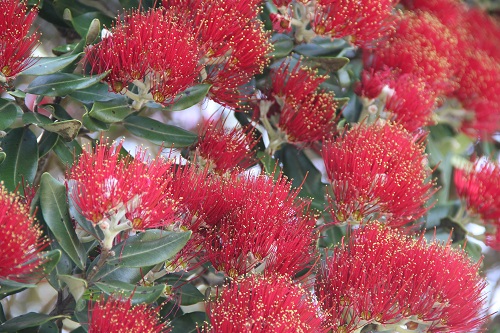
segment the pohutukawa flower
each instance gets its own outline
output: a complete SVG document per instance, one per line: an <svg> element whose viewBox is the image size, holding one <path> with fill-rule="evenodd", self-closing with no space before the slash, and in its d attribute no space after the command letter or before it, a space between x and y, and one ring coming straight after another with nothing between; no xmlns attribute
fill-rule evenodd
<svg viewBox="0 0 500 333"><path fill-rule="evenodd" d="M112 91L121 92L132 82L136 83L139 87L151 92L153 98L156 102L165 104L172 103L177 94L194 84L202 68L199 63L202 55L194 29L188 21L174 11L163 9L152 9L147 12L133 11L125 15L123 21L118 21L115 26L111 28L109 34L103 38L101 42L86 49L85 61L92 67L92 73L102 73L110 69L110 73L105 79Z"/></svg>
<svg viewBox="0 0 500 333"><path fill-rule="evenodd" d="M388 40L373 50L373 54L365 56L368 66L377 70L383 70L388 67L399 70L403 74L414 74L438 94L447 94L455 89L454 75L459 67L457 49L458 41L456 36L432 14L424 12L406 12L399 20L397 29Z"/></svg>
<svg viewBox="0 0 500 333"><path fill-rule="evenodd" d="M500 167L498 163L494 163L485 158L482 158L475 161L473 165L469 170L459 169L455 169L455 183L459 197L463 200L469 213L473 215L477 214L486 222L492 223L500 220Z"/></svg>
<svg viewBox="0 0 500 333"><path fill-rule="evenodd" d="M177 202L167 190L172 177L171 168L172 164L159 156L152 160L148 158L145 151L141 150L137 151L135 158L120 156L121 143L114 147L108 147L105 140L99 143L94 149L85 148L78 160L68 172L67 177L67 185L70 197L81 214L95 225L99 225L102 230L111 233L110 238L122 231L131 229L138 230L167 226L173 223Z"/></svg>
<svg viewBox="0 0 500 333"><path fill-rule="evenodd" d="M254 135L253 127L249 127L228 129L224 127L226 121L212 121L206 123L201 131L200 138L196 144L196 153L206 161L213 166L214 169L219 172L225 172L234 168L246 169L257 163L253 157L254 153L253 150L258 142Z"/></svg>
<svg viewBox="0 0 500 333"><path fill-rule="evenodd" d="M314 93L306 97L301 101L297 103L293 102L290 104L286 103L281 110L279 121L279 128L287 134L287 140L291 142L316 142L331 137L336 130L337 122L336 123L338 103L334 100L335 94L328 92Z"/></svg>
<svg viewBox="0 0 500 333"><path fill-rule="evenodd" d="M332 195L329 199L332 217L336 223L363 223L369 220L376 219L395 227L404 225L412 220L420 218L428 209L425 204L430 198L433 192L433 183L430 179L431 171L425 164L426 160L423 141L425 137L420 134L411 134L399 125L391 123L376 123L372 125L362 124L345 132L333 141L325 143L323 153L328 178L332 186Z"/></svg>
<svg viewBox="0 0 500 333"><path fill-rule="evenodd" d="M159 308L154 308L146 304L141 304L133 306L131 298L123 299L115 296L111 296L106 300L102 297L91 307L90 314L91 317L89 322L88 329L88 333L107 333L112 332L123 333L127 332L134 333L166 333L172 331L166 324L160 320Z"/></svg>
<svg viewBox="0 0 500 333"><path fill-rule="evenodd" d="M6 79L13 77L33 64L34 60L29 58L38 44L38 34L34 33L30 35L29 31L33 23L37 16L38 10L37 6L28 9L26 1L12 0L2 0L0 3L0 72L3 77L0 81L6 81Z"/></svg>
<svg viewBox="0 0 500 333"><path fill-rule="evenodd" d="M291 19L284 16L280 14L272 13L271 12L270 17L270 18L272 22L273 30L282 33L284 33L292 31Z"/></svg>
<svg viewBox="0 0 500 333"><path fill-rule="evenodd" d="M258 333L264 332L289 333L318 333L327 331L322 327L322 321L317 308L313 303L309 294L301 286L290 281L288 277L272 275L263 277L250 276L241 280L236 280L221 291L217 299L207 305L207 311L211 326L203 328L202 332L223 333L241 332Z"/></svg>
<svg viewBox="0 0 500 333"><path fill-rule="evenodd" d="M342 0L319 0L316 4L312 26L315 32L320 35L328 35L334 38L341 38L350 36L352 44L361 45L368 45L378 40L388 34L394 26L394 21L392 14L393 8L397 2L392 0L364 0L360 1Z"/></svg>
<svg viewBox="0 0 500 333"><path fill-rule="evenodd" d="M0 186L0 243L2 244L0 254L0 279L11 280L19 282L34 282L39 275L41 278L41 269L40 267L43 262L40 253L48 244L47 240L43 238L41 226L36 222L29 212L29 206L22 203L22 198L6 190L2 183Z"/></svg>
<svg viewBox="0 0 500 333"><path fill-rule="evenodd" d="M428 244L422 234L417 240L404 235L399 231L375 222L354 231L348 243L336 249L320 270L315 285L315 293L322 309L327 312L326 323L335 332L347 333L361 330L365 325L378 325L381 330L397 330L397 327L404 327L410 331L447 332L469 332L479 328L486 321L484 290L487 282L478 274L480 263L472 263L463 250L451 248L451 241L444 244L435 240Z"/></svg>
<svg viewBox="0 0 500 333"><path fill-rule="evenodd" d="M291 183L285 177L279 176L275 183L273 178L268 176L246 176L238 178L234 176L227 180L227 186L224 190L224 197L229 198L226 204L230 209L217 223L207 230L208 234L204 246L204 257L212 263L215 268L233 278L245 274L254 269L291 276L310 266L316 255L315 246L317 235L314 229L316 219L307 212L307 203L296 200L298 190L291 190ZM297 246L293 250L289 250L289 241Z"/></svg>

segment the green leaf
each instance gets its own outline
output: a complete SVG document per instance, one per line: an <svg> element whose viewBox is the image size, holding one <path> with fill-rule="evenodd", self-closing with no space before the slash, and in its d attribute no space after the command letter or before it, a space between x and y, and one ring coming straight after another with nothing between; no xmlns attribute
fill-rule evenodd
<svg viewBox="0 0 500 333"><path fill-rule="evenodd" d="M90 117L88 113L85 113L82 118L83 126L89 130L92 131L105 131L109 130L110 126L110 124L105 123L94 118Z"/></svg>
<svg viewBox="0 0 500 333"><path fill-rule="evenodd" d="M65 165L69 167L77 160L79 155L82 153L82 149L78 142L74 140L70 142L63 142L62 140L58 140L56 144L53 148L53 150L62 162Z"/></svg>
<svg viewBox="0 0 500 333"><path fill-rule="evenodd" d="M4 99L0 99L0 130L4 130L11 126L13 124L17 117L18 113L21 114L22 112L19 106L12 102Z"/></svg>
<svg viewBox="0 0 500 333"><path fill-rule="evenodd" d="M75 91L69 94L69 96L83 103L91 103L99 101L121 100L125 103L127 99L123 96L109 91L109 85L102 83L99 83L87 88Z"/></svg>
<svg viewBox="0 0 500 333"><path fill-rule="evenodd" d="M58 139L58 135L55 133L47 132L47 131L43 133L39 143L39 156L40 158L44 156L52 150L52 149L56 144Z"/></svg>
<svg viewBox="0 0 500 333"><path fill-rule="evenodd" d="M36 64L20 73L19 75L31 75L38 76L52 74L56 73L65 68L77 60L84 53L77 53L79 54L61 56L57 57L45 57L33 58L36 59Z"/></svg>
<svg viewBox="0 0 500 333"><path fill-rule="evenodd" d="M34 179L38 165L38 149L37 140L32 131L28 128L17 128L8 132L6 136L2 140L1 147L6 156L5 160L0 166L0 179L4 181L5 187L11 191L15 190L23 179L27 183L31 184ZM18 189L22 192L22 186Z"/></svg>
<svg viewBox="0 0 500 333"><path fill-rule="evenodd" d="M152 286L138 286L134 284L131 284L120 281L112 280L114 281L100 282L96 282L95 285L103 292L108 295L117 293L125 298L129 298L132 294L132 303L135 304L145 303L150 304L157 300L160 296L164 295L167 286L164 284L160 284Z"/></svg>
<svg viewBox="0 0 500 333"><path fill-rule="evenodd" d="M59 262L61 258L62 254L61 250L56 249L58 250L52 250L43 254L42 256L44 260L43 267L44 276L50 274L55 267L56 267Z"/></svg>
<svg viewBox="0 0 500 333"><path fill-rule="evenodd" d="M62 248L80 269L84 269L85 263L85 251L77 237L70 218L66 196L66 189L65 185L56 180L48 173L44 173L41 178L40 191L40 201L43 218L51 231Z"/></svg>
<svg viewBox="0 0 500 333"><path fill-rule="evenodd" d="M72 43L70 44L60 45L53 48L52 51L56 56L60 56L68 53L75 50L75 47L79 44L77 43ZM73 53L76 54L80 54L78 53Z"/></svg>
<svg viewBox="0 0 500 333"><path fill-rule="evenodd" d="M338 245L342 238L344 236L341 228L337 226L331 225L330 225L324 229L319 240L319 244L318 244L320 248L329 248Z"/></svg>
<svg viewBox="0 0 500 333"><path fill-rule="evenodd" d="M170 111L181 111L193 106L203 101L212 86L211 84L199 84L188 88L177 96L175 102L171 105L166 107L165 110Z"/></svg>
<svg viewBox="0 0 500 333"><path fill-rule="evenodd" d="M279 161L267 153L262 151L257 153L257 155L259 158L264 168L265 173L269 175L270 175L274 174L276 179L277 178L281 170L281 169L279 165Z"/></svg>
<svg viewBox="0 0 500 333"><path fill-rule="evenodd" d="M185 306L188 305L192 305L196 304L205 300L205 296L193 285L190 283L186 283L176 292L180 301L180 304Z"/></svg>
<svg viewBox="0 0 500 333"><path fill-rule="evenodd" d="M103 281L120 280L120 281L134 284L142 280L143 280L144 276L155 266L147 266L139 268L125 267L121 266L117 264L109 265L111 264L106 264L100 268L95 276L93 276L92 281ZM98 255L90 265L87 271L89 273L97 263L100 258Z"/></svg>
<svg viewBox="0 0 500 333"><path fill-rule="evenodd" d="M51 320L61 318L65 318L67 317L62 315L56 316L52 316L44 314L29 312L29 313L13 318L0 325L0 332L16 332L22 329L39 326Z"/></svg>
<svg viewBox="0 0 500 333"><path fill-rule="evenodd" d="M97 19L104 24L109 27L111 24L112 19L109 17L99 12L88 12L78 16L74 17L71 15L71 11L67 8L64 13L64 18L72 23L74 28L81 37L86 37L89 31L89 27L92 26L92 22ZM88 40L87 43L91 42L94 40Z"/></svg>
<svg viewBox="0 0 500 333"><path fill-rule="evenodd" d="M65 96L75 91L87 88L97 83L107 76L108 72L102 74L90 77L66 73L59 73L38 77L33 80L27 88L26 92L38 95L53 96Z"/></svg>
<svg viewBox="0 0 500 333"><path fill-rule="evenodd" d="M452 244L453 247L463 249L472 261L477 263L483 256L482 251L481 245L465 240L466 239L459 241Z"/></svg>
<svg viewBox="0 0 500 333"><path fill-rule="evenodd" d="M318 199L322 199L324 196L324 189L321 180L321 174L315 167L303 151L296 148L293 145L287 144L277 153L279 159L283 165L283 170L284 174L291 178L294 187L298 187L303 183L301 192L301 196L312 197Z"/></svg>
<svg viewBox="0 0 500 333"><path fill-rule="evenodd" d="M52 320L41 325L37 332L38 333L59 333L59 330L57 326Z"/></svg>
<svg viewBox="0 0 500 333"><path fill-rule="evenodd" d="M338 105L338 108L341 109L349 102L350 98L348 97L344 97L342 98L334 98L334 99Z"/></svg>
<svg viewBox="0 0 500 333"><path fill-rule="evenodd" d="M109 102L94 102L92 109L88 113L89 116L95 119L105 123L112 123L121 121L131 113L132 111L129 105L124 102L120 100L113 100Z"/></svg>
<svg viewBox="0 0 500 333"><path fill-rule="evenodd" d="M38 126L40 125L53 123L51 119L45 116L38 113L34 113L30 112L31 113L24 113L22 116L23 123L26 125L34 124Z"/></svg>
<svg viewBox="0 0 500 333"><path fill-rule="evenodd" d="M312 43L302 44L295 46L294 51L300 54L308 57L329 56L335 56L343 50L348 44L345 40L341 39L336 39L332 40L329 38L324 38L322 39L315 39Z"/></svg>
<svg viewBox="0 0 500 333"><path fill-rule="evenodd" d="M59 135L66 141L71 141L75 139L78 134L82 124L79 120L74 119L72 120L57 121L49 124L39 125L39 126L47 131L55 133Z"/></svg>
<svg viewBox="0 0 500 333"><path fill-rule="evenodd" d="M71 294L74 298L76 302L77 301L81 298L85 291L87 287L87 281L70 275L58 275L59 280L63 281L68 287Z"/></svg>
<svg viewBox="0 0 500 333"><path fill-rule="evenodd" d="M292 38L287 35L277 33L272 36L271 41L274 47L274 51L272 52L268 55L269 57L280 58L285 57L289 55L293 49L294 45L294 42Z"/></svg>
<svg viewBox="0 0 500 333"><path fill-rule="evenodd" d="M123 123L126 129L130 131L132 134L150 141L156 144L164 144L167 146L173 145L176 147L184 147L192 145L197 140L197 136L193 133L172 125L167 125L155 120L148 118L132 115L124 119Z"/></svg>
<svg viewBox="0 0 500 333"><path fill-rule="evenodd" d="M180 251L188 241L191 235L191 231L183 232L173 232L161 230L148 230L137 235L131 237L111 249L117 255L106 262L111 265L115 264L127 267L141 267L151 265L155 265L166 261Z"/></svg>
<svg viewBox="0 0 500 333"><path fill-rule="evenodd" d="M5 160L6 156L7 155L3 152L0 152L0 164Z"/></svg>
<svg viewBox="0 0 500 333"><path fill-rule="evenodd" d="M202 327L204 322L208 320L205 312L191 312L182 315L174 319L171 323L172 329L171 333L194 333L198 332L198 327Z"/></svg>
<svg viewBox="0 0 500 333"><path fill-rule="evenodd" d="M32 288L37 286L34 284L26 284L10 280L2 279L0 279L0 298L2 298L2 295L6 295L11 294L16 291L19 291L26 288Z"/></svg>

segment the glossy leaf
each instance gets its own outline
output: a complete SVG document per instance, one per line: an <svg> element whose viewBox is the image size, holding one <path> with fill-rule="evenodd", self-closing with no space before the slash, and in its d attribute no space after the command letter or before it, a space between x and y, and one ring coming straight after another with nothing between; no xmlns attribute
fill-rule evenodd
<svg viewBox="0 0 500 333"><path fill-rule="evenodd" d="M36 173L38 165L38 146L36 137L29 128L17 128L8 132L6 136L2 140L0 148L1 147L6 156L5 160L0 165L0 180L3 180L7 189L14 191L23 180L27 183L32 183Z"/></svg>
<svg viewBox="0 0 500 333"><path fill-rule="evenodd" d="M170 111L181 111L193 106L203 101L207 95L212 85L208 84L199 84L188 88L177 96L175 103L171 105L166 107L165 110Z"/></svg>
<svg viewBox="0 0 500 333"><path fill-rule="evenodd" d="M79 268L83 269L85 265L85 252L83 247L77 237L69 215L66 194L66 189L65 185L56 180L48 173L44 173L41 178L40 191L40 201L42 213L45 222L62 248Z"/></svg>
<svg viewBox="0 0 500 333"><path fill-rule="evenodd" d="M87 287L87 281L70 275L60 275L57 277L67 285L70 292L76 301L77 301L81 298L85 291Z"/></svg>
<svg viewBox="0 0 500 333"><path fill-rule="evenodd" d="M124 267L120 265L116 264L106 264L98 269L97 273L92 277L92 281L99 281L103 282L108 281L117 280L128 283L134 284L142 280L143 280L144 276L155 266L133 267ZM89 266L87 270L87 276L100 260L100 254L92 262Z"/></svg>
<svg viewBox="0 0 500 333"><path fill-rule="evenodd" d="M172 329L171 333L194 333L198 332L198 327L202 327L204 322L208 320L205 312L191 312L182 315L174 319L171 323Z"/></svg>
<svg viewBox="0 0 500 333"><path fill-rule="evenodd" d="M173 232L161 230L148 230L137 235L131 237L111 249L117 255L106 262L111 265L115 264L128 267L140 267L150 265L155 265L166 261L172 257L182 249L189 239L191 235L191 231L181 232Z"/></svg>
<svg viewBox="0 0 500 333"><path fill-rule="evenodd" d="M0 99L0 130L4 130L11 126L15 121L17 117L18 114L22 114L22 112L20 108L16 104L4 99Z"/></svg>
<svg viewBox="0 0 500 333"><path fill-rule="evenodd" d="M292 38L287 35L283 34L274 34L271 39L271 43L273 44L274 48L273 52L271 52L268 56L276 58L280 58L288 56L293 49L294 45L294 42Z"/></svg>
<svg viewBox="0 0 500 333"><path fill-rule="evenodd" d="M1 299L3 295L7 295L12 293L16 291L19 291L26 288L32 288L37 286L34 284L28 284L22 283L15 281L3 279L0 279L0 299Z"/></svg>
<svg viewBox="0 0 500 333"><path fill-rule="evenodd" d="M87 88L101 81L108 74L107 72L102 74L90 77L66 73L59 73L38 77L33 80L27 88L26 92L38 95L54 96L65 96L75 91Z"/></svg>
<svg viewBox="0 0 500 333"><path fill-rule="evenodd" d="M42 255L43 260L44 258L43 269L43 273L46 275L50 274L55 267L56 267L60 260L63 253L59 250L52 250L48 252L47 252Z"/></svg>
<svg viewBox="0 0 500 333"><path fill-rule="evenodd" d="M33 124L38 125L36 126L53 123L51 119L45 116L38 113L33 113L29 112L31 113L24 113L22 116L23 123L26 125Z"/></svg>
<svg viewBox="0 0 500 333"><path fill-rule="evenodd" d="M74 140L70 142L63 142L62 140L58 140L56 144L53 148L53 150L65 166L71 166L81 153L82 149L78 142Z"/></svg>
<svg viewBox="0 0 500 333"><path fill-rule="evenodd" d="M84 127L91 131L102 131L109 130L110 124L105 123L94 118L90 117L88 113L85 113L82 118L82 122Z"/></svg>
<svg viewBox="0 0 500 333"><path fill-rule="evenodd" d="M65 68L77 60L84 53L77 53L79 54L61 56L57 57L42 57L36 58L36 63L32 66L20 73L19 75L31 75L38 76L51 74L56 73L61 70Z"/></svg>
<svg viewBox="0 0 500 333"><path fill-rule="evenodd" d="M321 68L331 74L337 71L342 68L349 63L349 59L344 57L309 57L304 59L302 63L307 66L313 68Z"/></svg>
<svg viewBox="0 0 500 333"><path fill-rule="evenodd" d="M155 120L148 118L132 115L124 119L123 123L126 129L130 131L132 134L150 141L156 144L163 144L166 146L174 145L176 147L184 147L192 145L197 140L197 136L193 133L172 125L167 125Z"/></svg>
<svg viewBox="0 0 500 333"><path fill-rule="evenodd" d="M129 298L133 293L132 300L132 304L147 303L151 303L155 301L164 294L167 286L164 284L160 284L152 286L138 286L134 284L131 284L120 281L112 280L114 281L100 282L96 282L96 286L107 295L117 293L121 296L125 298Z"/></svg>
<svg viewBox="0 0 500 333"><path fill-rule="evenodd" d="M121 121L129 115L132 111L129 105L119 100L115 101L105 102L94 102L92 109L88 112L88 116L102 122L107 123L112 123Z"/></svg>
<svg viewBox="0 0 500 333"><path fill-rule="evenodd" d="M44 314L29 312L29 313L13 318L0 325L0 332L16 332L22 329L39 326L53 319L62 318L67 317L62 315L56 316L52 316Z"/></svg>
<svg viewBox="0 0 500 333"><path fill-rule="evenodd" d="M121 100L125 103L127 99L123 96L109 91L109 85L102 83L98 83L87 88L75 91L69 94L70 97L83 103L91 103L99 101L108 101L116 99Z"/></svg>

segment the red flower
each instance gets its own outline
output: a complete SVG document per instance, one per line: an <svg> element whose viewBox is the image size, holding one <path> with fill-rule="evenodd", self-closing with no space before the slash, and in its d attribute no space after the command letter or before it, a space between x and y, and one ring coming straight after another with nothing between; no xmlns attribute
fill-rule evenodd
<svg viewBox="0 0 500 333"><path fill-rule="evenodd" d="M136 79L149 88L153 98L156 102L165 104L172 103L176 95L193 84L200 72L201 68L199 61L202 55L193 27L176 12L163 9L152 9L147 12L135 11L125 15L123 21L118 21L107 36L99 43L86 49L85 61L91 65L93 73L101 73L110 70L110 74L104 79L113 91L120 92Z"/></svg>
<svg viewBox="0 0 500 333"><path fill-rule="evenodd" d="M292 30L291 19L284 16L280 14L275 13L271 13L269 16L272 22L273 30L278 32L280 33L284 33L291 32Z"/></svg>
<svg viewBox="0 0 500 333"><path fill-rule="evenodd" d="M269 272L292 276L305 268L309 267L315 256L315 242L317 235L314 229L316 219L306 212L306 204L296 200L298 190L291 190L291 183L284 176L279 176L276 182L269 176L246 176L238 178L234 176L226 180L227 184L224 190L228 211L217 223L207 230L203 256L210 261L217 270L222 271L231 277L236 277L247 273L261 264L264 269ZM298 246L292 250L289 246L289 241Z"/></svg>
<svg viewBox="0 0 500 333"><path fill-rule="evenodd" d="M118 224L123 226L125 224L136 230L172 225L177 207L177 203L167 191L171 180L171 164L158 156L152 161L147 157L145 151L138 150L134 159L129 156L125 157L120 156L121 143L114 147L108 147L105 139L92 150L84 150L78 160L69 171L67 177L67 185L71 198L82 215L96 225L106 228L102 223L109 223L115 219Z"/></svg>
<svg viewBox="0 0 500 333"><path fill-rule="evenodd" d="M390 114L387 118L402 125L406 129L410 132L416 131L433 123L432 118L433 111L436 107L436 95L434 91L430 90L426 83L413 75L408 74L399 76L391 87L395 92L387 98L384 112L389 112Z"/></svg>
<svg viewBox="0 0 500 333"><path fill-rule="evenodd" d="M305 290L298 285L293 283L286 277L275 276L261 277L251 276L238 281L234 281L222 291L216 301L209 303L207 312L210 320L210 328L206 327L201 331L216 333L222 332L226 333L239 332L257 333L272 332L288 333L305 332L311 333L316 332L325 332L318 310Z"/></svg>
<svg viewBox="0 0 500 333"><path fill-rule="evenodd" d="M401 226L413 220L420 218L428 209L425 204L430 198L433 192L433 182L429 180L431 171L423 164L426 160L424 153L423 137L411 134L399 125L389 123L385 124L361 125L348 131L333 141L325 144L323 151L323 158L325 162L327 174L332 186L332 196L329 200L331 213L336 223L362 223L373 219L377 219L391 226Z"/></svg>
<svg viewBox="0 0 500 333"><path fill-rule="evenodd" d="M484 157L475 161L471 169L469 170L455 169L455 183L459 197L464 201L467 209L472 214L478 214L481 218L487 222L491 222L500 221L500 166L496 163L491 162Z"/></svg>
<svg viewBox="0 0 500 333"><path fill-rule="evenodd" d="M28 9L26 1L12 0L2 0L0 3L0 72L6 79L14 76L33 64L34 60L29 58L39 42L37 33L29 35L29 31L33 23L37 16L38 8L34 7Z"/></svg>
<svg viewBox="0 0 500 333"><path fill-rule="evenodd" d="M443 244L437 241L427 244L423 235L417 240L376 222L367 225L353 232L348 244L336 249L319 272L315 285L316 296L323 310L327 312L327 324L335 332L351 332L359 330L368 325L378 325L380 329L387 330L393 325L433 332L469 332L480 327L486 319L483 306L485 302L484 291L487 282L477 274L481 263L473 264L463 251L452 249L450 242Z"/></svg>
<svg viewBox="0 0 500 333"><path fill-rule="evenodd" d="M224 128L225 121L210 121L204 125L196 147L197 154L205 159L209 163L219 172L225 172L231 169L236 168L246 169L257 163L253 158L253 149L258 142L254 136L253 128L249 127L228 129Z"/></svg>
<svg viewBox="0 0 500 333"><path fill-rule="evenodd" d="M29 213L29 206L22 203L22 198L7 191L1 183L0 185L0 243L2 244L0 258L0 279L11 280L21 282L32 282L41 272L42 259L40 253L48 244L46 240L42 236L42 231L39 225Z"/></svg>
<svg viewBox="0 0 500 333"><path fill-rule="evenodd" d="M425 12L408 12L400 17L397 30L388 41L373 50L373 54L364 56L369 67L382 71L388 67L394 70L398 70L403 74L411 74L422 80L433 90L438 94L445 94L454 90L456 85L453 78L459 67L457 48L458 41L456 36L433 15Z"/></svg>
<svg viewBox="0 0 500 333"><path fill-rule="evenodd" d="M372 42L378 40L388 34L394 26L394 20L392 14L393 7L398 1L390 0L364 0L360 1L342 0L318 0L315 8L314 19L311 23L315 32L320 35L329 35L334 38L342 38L347 36L351 36L351 43L358 45L368 45Z"/></svg>
<svg viewBox="0 0 500 333"><path fill-rule="evenodd" d="M107 300L99 299L93 306L90 313L91 317L88 328L88 333L100 333L119 332L142 333L146 332L151 333L166 333L171 331L167 324L160 321L159 316L159 308L153 308L146 304L141 304L133 306L131 298L127 299L116 298L115 296L110 296Z"/></svg>
<svg viewBox="0 0 500 333"><path fill-rule="evenodd" d="M279 128L287 134L287 140L291 142L304 142L309 143L319 141L332 136L336 132L337 120L337 116L336 111L339 104L334 100L335 94L324 92L322 93L314 93L306 97L300 102L285 103L281 111L279 121Z"/></svg>

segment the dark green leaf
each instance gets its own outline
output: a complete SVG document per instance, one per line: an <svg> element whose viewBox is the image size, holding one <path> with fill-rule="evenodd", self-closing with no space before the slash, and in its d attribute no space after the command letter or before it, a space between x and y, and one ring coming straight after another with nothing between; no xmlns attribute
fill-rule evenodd
<svg viewBox="0 0 500 333"><path fill-rule="evenodd" d="M26 125L32 124L39 125L48 124L53 123L51 119L45 116L38 113L33 113L29 112L31 113L24 113L22 116L23 123Z"/></svg>
<svg viewBox="0 0 500 333"><path fill-rule="evenodd" d="M59 262L61 258L62 254L61 250L51 250L51 251L44 253L43 256L44 261L43 266L43 271L45 275L46 275L50 274L55 267L56 267Z"/></svg>
<svg viewBox="0 0 500 333"><path fill-rule="evenodd" d="M60 45L53 48L52 51L56 56L60 56L68 53L74 50L78 43L72 43L70 44ZM74 54L78 54L80 53L76 53Z"/></svg>
<svg viewBox="0 0 500 333"><path fill-rule="evenodd" d="M128 267L140 267L150 265L155 265L166 261L172 257L182 249L189 239L191 235L191 231L183 232L174 232L159 230L148 230L137 235L130 237L123 242L115 246L112 250L117 256L108 260L108 264L112 265L115 264Z"/></svg>
<svg viewBox="0 0 500 333"><path fill-rule="evenodd" d="M270 175L274 174L276 178L280 173L281 169L279 165L279 161L268 154L269 153L263 152L258 152L257 156L259 157L262 164L264 168L265 173L269 175Z"/></svg>
<svg viewBox="0 0 500 333"><path fill-rule="evenodd" d="M338 108L341 109L349 102L350 98L348 97L345 97L341 98L337 98L333 99L337 102L338 105Z"/></svg>
<svg viewBox="0 0 500 333"><path fill-rule="evenodd" d="M62 248L79 268L84 269L85 263L85 251L77 237L69 215L66 194L66 189L65 185L59 182L48 173L44 173L41 178L40 191L40 201L43 217L47 225Z"/></svg>
<svg viewBox="0 0 500 333"><path fill-rule="evenodd" d="M47 57L33 58L36 59L36 64L20 73L20 75L33 75L37 76L44 75L53 74L58 72L71 64L80 57L83 53L78 54L61 56L57 57Z"/></svg>
<svg viewBox="0 0 500 333"><path fill-rule="evenodd" d="M166 107L165 110L170 111L181 111L193 106L203 101L206 96L212 85L208 84L199 84L188 88L177 96L175 103L171 105Z"/></svg>
<svg viewBox="0 0 500 333"><path fill-rule="evenodd" d="M41 325L37 333L58 333L59 331L58 327L57 326L52 320Z"/></svg>
<svg viewBox="0 0 500 333"><path fill-rule="evenodd" d="M107 295L118 293L119 294L128 299L133 293L132 300L132 304L147 303L151 303L157 300L161 296L163 295L166 289L166 284L160 284L152 286L138 286L134 284L131 284L120 281L112 280L114 281L100 282L96 282L96 286Z"/></svg>
<svg viewBox="0 0 500 333"><path fill-rule="evenodd" d="M99 269L97 273L93 276L92 281L106 281L117 280L128 283L134 284L142 280L143 278L154 266L149 266L138 268L124 267L117 264L109 265L111 264L106 264ZM100 256L99 254L89 266L87 270L87 275L89 274L99 261Z"/></svg>
<svg viewBox="0 0 500 333"><path fill-rule="evenodd" d="M200 302L203 302L205 298L204 294L201 293L195 286L190 283L185 283L185 284L181 286L180 290L176 290L176 295L177 293L181 305L193 305Z"/></svg>
<svg viewBox="0 0 500 333"><path fill-rule="evenodd" d="M89 130L92 131L104 131L109 130L110 126L110 124L105 123L93 118L88 115L88 113L85 113L82 118L83 126Z"/></svg>
<svg viewBox="0 0 500 333"><path fill-rule="evenodd" d="M18 114L22 114L20 107L10 101L4 99L0 99L0 130L4 130L6 129L12 125L16 119Z"/></svg>
<svg viewBox="0 0 500 333"><path fill-rule="evenodd" d="M34 284L26 284L10 280L2 279L0 279L0 298L2 298L2 295L10 294L16 291L19 291L26 288L32 288L37 286Z"/></svg>
<svg viewBox="0 0 500 333"><path fill-rule="evenodd" d="M337 226L331 225L327 227L322 231L321 236L319 240L319 247L324 248L329 248L338 245L342 238L344 236L341 228Z"/></svg>
<svg viewBox="0 0 500 333"><path fill-rule="evenodd" d="M13 318L4 323L0 325L0 332L16 332L19 330L27 328L39 326L51 320L59 318L64 318L66 317L61 315L59 316L52 316L44 314L29 312L29 313Z"/></svg>
<svg viewBox="0 0 500 333"><path fill-rule="evenodd" d="M323 69L329 73L333 73L337 71L349 63L349 59L344 57L307 57L301 62L305 65L314 69L319 68Z"/></svg>
<svg viewBox="0 0 500 333"><path fill-rule="evenodd" d="M123 96L109 91L109 85L102 83L99 83L87 88L75 91L69 94L69 96L83 103L91 103L99 101L108 101L116 99L121 100L125 103L127 99Z"/></svg>
<svg viewBox="0 0 500 333"><path fill-rule="evenodd" d="M22 180L30 184L33 182L38 165L38 146L36 137L29 128L17 128L8 132L6 136L2 140L1 147L7 156L4 161L0 166L0 179L4 181L6 188L13 192L16 189ZM22 186L18 189L22 191Z"/></svg>
<svg viewBox="0 0 500 333"><path fill-rule="evenodd" d="M274 51L269 54L270 57L279 58L285 57L288 56L293 49L294 45L294 42L292 38L287 35L277 33L279 34L274 34L271 39L271 43L272 43L274 47Z"/></svg>
<svg viewBox="0 0 500 333"><path fill-rule="evenodd" d="M7 155L3 152L0 152L0 164L5 160L6 156Z"/></svg>
<svg viewBox="0 0 500 333"><path fill-rule="evenodd" d="M41 106L41 107L49 112L56 118L59 120L73 120L73 118L61 105L57 104L45 104Z"/></svg>
<svg viewBox="0 0 500 333"><path fill-rule="evenodd" d="M109 17L99 12L88 12L84 14L74 17L67 14L65 10L65 19L68 19L70 21L77 32L81 37L87 37L87 33L89 32L89 28L94 20L97 19L105 25L109 27L111 24L112 19ZM88 40L87 43L93 42L93 40Z"/></svg>
<svg viewBox="0 0 500 333"><path fill-rule="evenodd" d="M331 56L336 56L347 44L345 40L339 39L331 40L329 37L328 39L316 40L312 43L302 44L295 46L294 51L298 53L308 57Z"/></svg>
<svg viewBox="0 0 500 333"><path fill-rule="evenodd" d="M55 133L47 132L47 131L43 133L39 143L39 156L40 158L49 153L56 144L58 139L58 135Z"/></svg>
<svg viewBox="0 0 500 333"><path fill-rule="evenodd" d="M457 248L464 249L465 252L473 262L477 262L483 257L482 250L480 245L466 240L465 239L452 244L453 247ZM465 249L464 247L465 244Z"/></svg>
<svg viewBox="0 0 500 333"><path fill-rule="evenodd" d="M167 125L155 120L148 118L132 115L123 120L125 128L135 135L150 141L156 144L164 144L167 146L173 145L176 147L184 147L192 145L197 140L197 136L193 133L172 125Z"/></svg>
<svg viewBox="0 0 500 333"><path fill-rule="evenodd" d="M114 100L107 102L94 102L92 109L88 112L88 116L99 121L106 123L112 123L121 121L131 113L132 111L129 105L124 102L120 100Z"/></svg>
<svg viewBox="0 0 500 333"><path fill-rule="evenodd" d="M286 144L277 154L283 166L283 170L284 174L291 178L294 187L298 187L303 183L301 192L301 196L305 196L320 199L324 197L324 189L321 180L321 174L315 167L303 151L296 148L292 145Z"/></svg>
<svg viewBox="0 0 500 333"><path fill-rule="evenodd" d="M204 322L208 320L205 312L191 312L182 315L174 319L171 323L172 329L171 333L194 333L198 332L197 327L202 327Z"/></svg>
<svg viewBox="0 0 500 333"><path fill-rule="evenodd" d="M97 83L107 76L108 72L102 74L90 77L66 73L59 73L38 77L33 80L27 88L26 92L38 95L55 96L65 96L75 91L87 88Z"/></svg>
<svg viewBox="0 0 500 333"><path fill-rule="evenodd" d="M67 166L71 166L78 157L82 152L82 148L76 140L69 142L63 142L62 140L58 140L56 144L53 148L53 150L63 163Z"/></svg>

